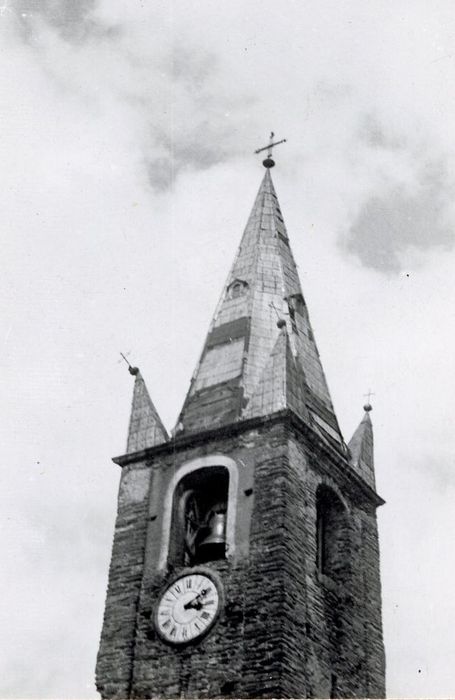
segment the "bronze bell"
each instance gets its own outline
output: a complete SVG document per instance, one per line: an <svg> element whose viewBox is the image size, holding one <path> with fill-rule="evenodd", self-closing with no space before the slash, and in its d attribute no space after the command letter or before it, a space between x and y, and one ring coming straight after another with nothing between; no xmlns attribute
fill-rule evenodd
<svg viewBox="0 0 455 700"><path fill-rule="evenodd" d="M197 557L199 561L208 561L216 559L224 558L225 554L225 548L226 540L225 536L226 526L226 512L215 508L210 511L207 520L207 525L201 529L199 542L197 546Z"/></svg>

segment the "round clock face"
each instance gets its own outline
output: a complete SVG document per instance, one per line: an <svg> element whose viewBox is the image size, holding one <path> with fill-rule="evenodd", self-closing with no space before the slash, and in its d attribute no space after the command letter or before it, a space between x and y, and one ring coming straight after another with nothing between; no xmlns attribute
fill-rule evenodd
<svg viewBox="0 0 455 700"><path fill-rule="evenodd" d="M155 623L158 633L167 641L176 644L183 644L193 640L204 634L213 624L219 611L220 603L220 596L217 586L212 578L205 574L200 572L183 575L170 585L161 596L155 615Z"/></svg>

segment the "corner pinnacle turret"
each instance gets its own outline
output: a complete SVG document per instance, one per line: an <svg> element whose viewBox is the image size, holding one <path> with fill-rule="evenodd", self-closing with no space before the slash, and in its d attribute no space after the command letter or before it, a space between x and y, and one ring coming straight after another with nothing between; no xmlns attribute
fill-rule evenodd
<svg viewBox="0 0 455 700"><path fill-rule="evenodd" d="M283 217L270 173L270 164L264 163L266 170L232 267L213 318L201 357L192 378L191 385L178 421L181 431L192 432L229 424L253 416L266 415L272 410L289 408L316 431L321 438L344 452L345 448L333 407L316 345ZM276 372L283 378L278 382ZM265 397L272 390L273 396Z"/></svg>
<svg viewBox="0 0 455 700"><path fill-rule="evenodd" d="M127 444L127 453L135 452L164 443L169 439L165 428L151 399L143 378L138 368L129 366L129 371L135 378L133 397Z"/></svg>
<svg viewBox="0 0 455 700"><path fill-rule="evenodd" d="M374 453L373 427L370 416L372 408L371 404L367 403L364 407L365 413L362 420L353 435L349 443L350 461L353 468L364 480L372 489L375 489Z"/></svg>

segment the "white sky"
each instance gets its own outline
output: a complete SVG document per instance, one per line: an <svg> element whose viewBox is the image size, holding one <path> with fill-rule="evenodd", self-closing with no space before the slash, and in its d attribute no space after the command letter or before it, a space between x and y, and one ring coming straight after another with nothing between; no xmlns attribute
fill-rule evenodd
<svg viewBox="0 0 455 700"><path fill-rule="evenodd" d="M271 129L289 142L277 149L274 178L341 427L347 441L362 417L363 393L373 388L378 490L388 503L380 512L385 637L390 697L455 696L455 603L452 583L455 572L455 434L451 413L454 389L455 289L454 123L455 8L451 0L349 0L150 2L135 0L0 0L0 137L2 245L1 306L1 442L3 450L3 484L0 490L2 561L0 627L0 696L95 697L93 681L114 522L119 471L109 458L124 451L133 380L118 360L121 349L140 367L159 412L169 429L180 410L212 313L262 177L261 161L251 153L265 142Z"/></svg>

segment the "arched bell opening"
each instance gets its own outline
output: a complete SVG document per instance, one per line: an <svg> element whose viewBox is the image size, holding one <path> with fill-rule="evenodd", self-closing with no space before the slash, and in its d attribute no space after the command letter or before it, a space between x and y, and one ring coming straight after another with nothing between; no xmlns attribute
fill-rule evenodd
<svg viewBox="0 0 455 700"><path fill-rule="evenodd" d="M229 479L229 472L227 468L219 466L201 468L188 474L179 481L174 492L170 545L170 558L173 563L189 566L226 558L226 526L228 503Z"/></svg>
<svg viewBox="0 0 455 700"><path fill-rule="evenodd" d="M343 503L334 490L322 484L317 490L316 499L316 534L317 568L320 573L335 579L339 578L348 573L350 564L350 525L347 512Z"/></svg>

